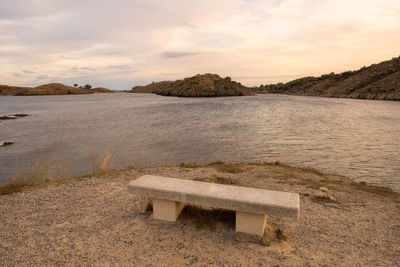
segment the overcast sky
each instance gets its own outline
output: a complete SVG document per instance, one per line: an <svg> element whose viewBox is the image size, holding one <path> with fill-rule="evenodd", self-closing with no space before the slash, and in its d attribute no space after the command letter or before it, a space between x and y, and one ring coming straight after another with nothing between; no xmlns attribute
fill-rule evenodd
<svg viewBox="0 0 400 267"><path fill-rule="evenodd" d="M88 84L116 89L128 89L135 85L142 85L155 81L179 79L201 73L216 73L222 76L230 76L246 85L256 85L286 81L306 75L320 75L331 71L340 72L387 60L400 55L400 0L210 0L22 0L0 0L0 84L19 85L36 85L52 82Z"/></svg>

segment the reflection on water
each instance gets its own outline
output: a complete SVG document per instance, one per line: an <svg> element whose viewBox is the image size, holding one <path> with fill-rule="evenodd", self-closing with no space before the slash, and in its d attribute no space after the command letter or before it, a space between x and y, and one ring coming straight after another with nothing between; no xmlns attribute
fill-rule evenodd
<svg viewBox="0 0 400 267"><path fill-rule="evenodd" d="M279 160L290 164L312 166L327 172L339 173L356 179L388 185L400 191L400 103L391 101L376 101L276 95L261 95L249 97L209 98L175 98L144 94L97 94L93 95L0 97L0 115L19 113L30 113L29 117L16 120L0 122L0 141L13 141L17 143L0 149L0 178L2 182L33 159L41 157L50 158L70 167L70 176L91 172L91 152L117 151L113 168L125 168L129 166L177 165L181 162L240 161L254 162Z"/></svg>

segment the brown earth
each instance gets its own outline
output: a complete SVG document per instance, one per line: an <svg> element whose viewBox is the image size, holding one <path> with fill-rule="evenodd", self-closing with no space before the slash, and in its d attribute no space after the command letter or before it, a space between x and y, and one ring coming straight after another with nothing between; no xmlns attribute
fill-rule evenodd
<svg viewBox="0 0 400 267"><path fill-rule="evenodd" d="M364 67L356 71L348 71L338 74L331 73L323 75L319 77L306 77L294 80L287 83L272 84L251 89L257 93L274 93L296 95L305 95L331 97L369 99L392 100L400 100L400 56L387 61L382 62L378 64L374 64L368 67Z"/></svg>
<svg viewBox="0 0 400 267"><path fill-rule="evenodd" d="M88 94L97 93L114 92L108 89L102 88L95 88L92 90L80 88L73 87L66 85L58 83L49 83L51 84L46 84L35 87L22 87L16 86L0 85L0 95L55 95L78 94Z"/></svg>
<svg viewBox="0 0 400 267"><path fill-rule="evenodd" d="M90 177L59 180L44 187L29 188L20 193L0 196L0 261L2 266L204 266L394 266L400 262L400 214L399 195L388 189L354 182L347 178L335 175L325 175L315 170L289 167L277 164L254 165L250 164L228 164L218 163L209 166L186 165L179 167L162 167L116 171ZM298 221L268 216L268 229L262 240L234 232L234 212L204 209L190 206L184 210L177 222L171 223L152 220L150 211L145 211L147 198L130 194L127 189L128 182L145 174L152 174L178 178L293 192L301 194L301 215Z"/></svg>
<svg viewBox="0 0 400 267"><path fill-rule="evenodd" d="M206 97L229 96L241 96L252 95L254 94L249 89L234 81L232 81L230 77L222 78L216 74L205 74L201 75L199 74L195 76L181 80L173 81L165 81L154 83L144 86L137 86L128 92L137 93L153 93L166 96L191 97Z"/></svg>

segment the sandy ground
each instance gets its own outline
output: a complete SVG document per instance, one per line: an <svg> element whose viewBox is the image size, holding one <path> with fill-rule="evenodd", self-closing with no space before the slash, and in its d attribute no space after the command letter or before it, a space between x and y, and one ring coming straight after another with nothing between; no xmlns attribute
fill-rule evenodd
<svg viewBox="0 0 400 267"><path fill-rule="evenodd" d="M222 166L190 168L151 168L110 173L105 176L92 177L55 184L18 193L0 196L0 266L185 266L331 266L398 266L400 262L400 203L396 195L383 196L378 192L371 193L346 178L282 166L246 165ZM152 174L189 179L301 193L301 216L298 221L269 217L269 229L262 240L235 233L234 228L234 213L225 212L223 217L217 217L214 211L185 209L176 223L169 223L153 220L149 211L144 211L147 199L128 193L127 183L144 174ZM318 188L325 186L336 201L326 199Z"/></svg>

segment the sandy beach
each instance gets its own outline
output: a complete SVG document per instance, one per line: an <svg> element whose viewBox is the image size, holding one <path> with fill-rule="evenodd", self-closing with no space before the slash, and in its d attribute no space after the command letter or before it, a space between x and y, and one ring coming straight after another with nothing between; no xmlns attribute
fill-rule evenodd
<svg viewBox="0 0 400 267"><path fill-rule="evenodd" d="M386 189L355 182L342 176L321 174L316 170L295 168L277 164L220 164L206 166L160 167L107 172L101 175L63 180L44 186L28 188L19 193L0 196L0 261L2 266L180 266L337 266L396 266L400 261L400 199L398 194ZM147 198L130 194L127 189L128 182L145 174L151 174L177 178L236 185L299 193L301 197L300 219L296 221L277 217L268 217L268 228L263 239L254 238L234 232L234 212L211 210L190 206L184 210L176 223L161 222L151 218L151 211L146 211Z"/></svg>

